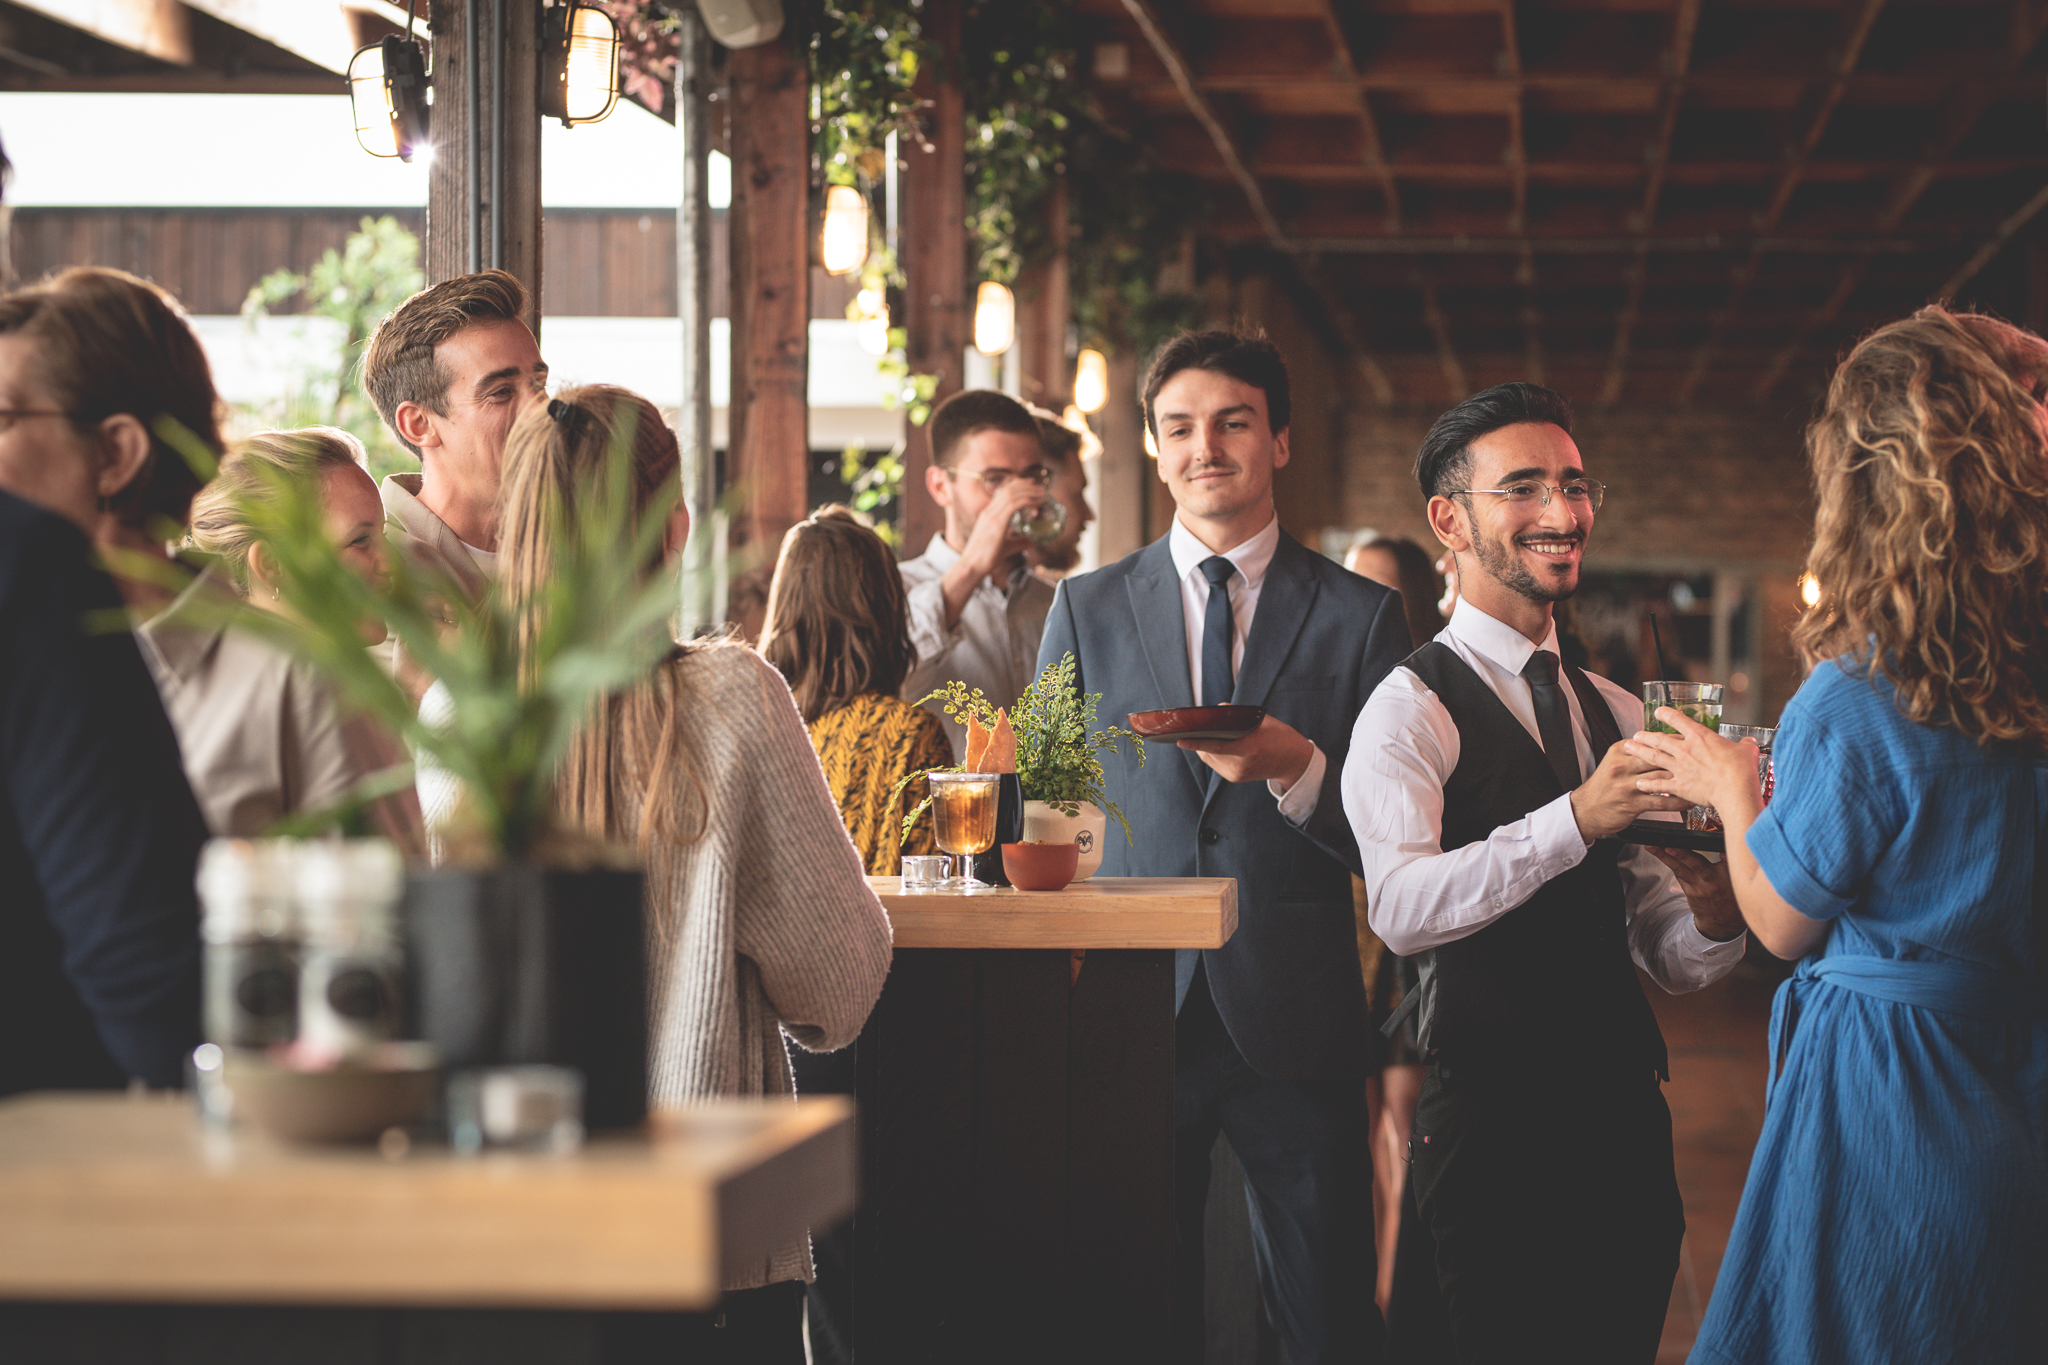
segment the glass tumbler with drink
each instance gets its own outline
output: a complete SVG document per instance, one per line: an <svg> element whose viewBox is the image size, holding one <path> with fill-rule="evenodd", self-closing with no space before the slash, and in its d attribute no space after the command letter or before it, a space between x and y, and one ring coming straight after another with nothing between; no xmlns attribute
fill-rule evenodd
<svg viewBox="0 0 2048 1365"><path fill-rule="evenodd" d="M1024 507L1013 513L1010 524L1011 532L1041 545L1049 544L1058 539L1064 530L1067 522L1066 507L1057 499L1047 495L1036 508Z"/></svg>
<svg viewBox="0 0 2048 1365"><path fill-rule="evenodd" d="M1671 680L1654 680L1643 682L1645 730L1652 733L1676 734L1676 728L1658 719L1655 714L1658 708L1667 706L1677 710L1694 721L1718 732L1721 728L1723 685ZM1684 812L1687 829L1702 831L1717 830L1721 827L1717 812L1710 806L1697 805Z"/></svg>
<svg viewBox="0 0 2048 1365"><path fill-rule="evenodd" d="M969 891L990 889L972 875L972 856L986 851L994 844L999 776L993 773L956 773L936 772L928 775L932 797L937 846L945 853L960 858L960 876L947 878L942 884L944 890Z"/></svg>

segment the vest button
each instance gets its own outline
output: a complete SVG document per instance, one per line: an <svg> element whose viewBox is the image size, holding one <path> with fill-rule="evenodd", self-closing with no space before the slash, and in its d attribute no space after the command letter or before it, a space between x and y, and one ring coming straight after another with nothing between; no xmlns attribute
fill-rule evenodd
<svg viewBox="0 0 2048 1365"><path fill-rule="evenodd" d="M1219 842L1221 837L1220 832L1214 829L1203 829L1200 836L1202 843L1206 845L1214 845Z"/></svg>

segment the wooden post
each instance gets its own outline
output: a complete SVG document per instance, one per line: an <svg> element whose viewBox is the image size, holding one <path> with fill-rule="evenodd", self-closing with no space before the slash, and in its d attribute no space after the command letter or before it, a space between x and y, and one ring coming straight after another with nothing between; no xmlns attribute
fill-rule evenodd
<svg viewBox="0 0 2048 1365"><path fill-rule="evenodd" d="M754 558L774 556L783 533L806 515L809 454L807 393L810 257L808 81L806 57L794 46L794 27L773 42L733 52L728 61L733 196L729 215L731 282L731 377L728 413L728 485L737 488L743 501L735 538Z"/></svg>
<svg viewBox="0 0 2048 1365"><path fill-rule="evenodd" d="M1148 522L1148 505L1164 499L1171 506L1164 489L1154 487L1157 477L1154 462L1145 452L1143 414L1137 398L1138 362L1132 354L1119 351L1109 355L1108 403L1094 418L1104 447L1093 476L1095 504L1098 512L1099 562L1109 564L1142 547L1153 537Z"/></svg>
<svg viewBox="0 0 2048 1365"><path fill-rule="evenodd" d="M526 0L447 0L432 7L433 166L430 174L424 272L432 284L496 264L519 278L530 294L528 324L539 337L543 287L539 90L540 9Z"/></svg>
<svg viewBox="0 0 2048 1365"><path fill-rule="evenodd" d="M1018 310L1018 354L1022 367L1021 392L1027 401L1058 413L1071 401L1074 362L1067 349L1070 313L1067 249L1068 190L1064 176L1053 187L1044 206L1046 226L1053 250L1049 259L1021 271L1016 291Z"/></svg>
<svg viewBox="0 0 2048 1365"><path fill-rule="evenodd" d="M956 69L961 38L960 0L927 0L922 29L944 55L919 71L918 95L931 102L926 129L927 147L911 141L903 147L905 212L902 221L907 364L913 373L937 375L934 404L961 390L969 324L966 296L968 272L964 156L964 100ZM943 513L924 490L931 454L925 428L907 425L902 551L907 557L922 554L933 534L943 528Z"/></svg>

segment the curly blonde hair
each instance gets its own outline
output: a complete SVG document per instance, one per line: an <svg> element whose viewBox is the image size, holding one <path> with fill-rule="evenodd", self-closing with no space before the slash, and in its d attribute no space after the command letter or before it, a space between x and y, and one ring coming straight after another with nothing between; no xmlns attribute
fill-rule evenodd
<svg viewBox="0 0 2048 1365"><path fill-rule="evenodd" d="M1929 306L1864 338L1838 369L1807 438L1819 504L1808 570L1819 585L1820 598L1795 627L1792 639L1808 663L1833 658L1891 680L1901 712L1916 723L1953 726L1982 745L2015 744L2035 753L2048 751L2048 477L2048 341L1996 319Z"/></svg>

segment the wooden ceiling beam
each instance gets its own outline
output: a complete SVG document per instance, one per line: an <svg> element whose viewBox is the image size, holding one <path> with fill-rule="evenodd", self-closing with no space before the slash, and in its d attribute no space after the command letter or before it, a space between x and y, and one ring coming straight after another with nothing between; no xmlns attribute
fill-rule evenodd
<svg viewBox="0 0 2048 1365"><path fill-rule="evenodd" d="M1321 11L1338 70L1346 84L1347 95L1357 122L1363 162L1369 175L1380 187L1385 206L1385 231L1390 235L1401 232L1403 220L1399 187L1389 164L1380 130L1367 90L1358 80L1358 68L1349 37L1336 16L1333 5L1326 0Z"/></svg>
<svg viewBox="0 0 2048 1365"><path fill-rule="evenodd" d="M1152 0L1122 0L1123 7L1167 70L1188 109L1208 133L1222 161L1274 245L1281 250L1291 250L1289 242L1260 185L1237 148L1235 137L1198 87L1194 67L1168 29Z"/></svg>
<svg viewBox="0 0 2048 1365"><path fill-rule="evenodd" d="M1926 163L1904 176L1876 219L1879 231L1891 231L1903 220L1946 166L1953 167L1952 155L1993 104L2001 87L2000 81L1971 79L1962 81L1943 110ZM1836 288L1774 356L1752 390L1756 402L1765 401L1819 331L1831 324L1868 271L1868 259L1846 264ZM2014 0L2010 8L2010 42L2002 58L2006 72L2017 72L2048 29L2048 0ZM1979 272L2015 233L2041 210L2047 189L2001 223L2000 228L1935 295L1944 302Z"/></svg>
<svg viewBox="0 0 2048 1365"><path fill-rule="evenodd" d="M1525 247L1518 259L1516 276L1523 289L1523 298L1518 318L1523 330L1524 348L1523 366L1525 380L1540 385L1548 383L1548 370L1541 329L1544 316L1537 305L1535 261L1533 252Z"/></svg>
<svg viewBox="0 0 2048 1365"><path fill-rule="evenodd" d="M1471 392L1466 372L1460 361L1450 334L1447 321L1440 306L1434 280L1428 272L1418 268L1412 274L1413 283L1420 295L1423 321L1434 342L1439 368L1453 404L1461 401Z"/></svg>
<svg viewBox="0 0 2048 1365"><path fill-rule="evenodd" d="M12 0L17 5L69 25L110 44L177 66L191 66L195 60L189 10L178 0L97 0L91 4L80 4L72 0Z"/></svg>
<svg viewBox="0 0 2048 1365"><path fill-rule="evenodd" d="M1886 0L1864 0L1844 35L1831 79L1827 83L1799 141L1793 147L1790 157L1763 215L1760 227L1767 231L1775 227L1782 217L1800 181L1805 164L1811 157L1847 89L1863 47Z"/></svg>
<svg viewBox="0 0 2048 1365"><path fill-rule="evenodd" d="M1766 232L1777 226L1797 187L1802 172L1848 86L1852 71L1885 0L1865 0L1846 30L1832 76L1817 105L1766 210L1759 217L1758 227ZM1676 397L1681 404L1689 403L1713 363L1714 355L1739 312L1761 264L1761 253L1754 251L1734 275L1727 300L1700 347Z"/></svg>
<svg viewBox="0 0 2048 1365"><path fill-rule="evenodd" d="M1509 141L1503 152L1510 175L1511 207L1506 227L1512 232L1525 231L1528 220L1528 158L1524 122L1524 94L1514 0L1500 0L1499 17L1502 32L1500 60L1503 75L1510 81L1513 98L1508 110Z"/></svg>
<svg viewBox="0 0 2048 1365"><path fill-rule="evenodd" d="M1654 226L1657 207L1667 176L1667 168L1679 109L1683 99L1702 0L1681 0L1672 20L1671 44L1665 55L1666 81L1660 104L1659 125L1655 140L1646 148L1647 171L1643 198L1631 225L1645 234ZM1599 400L1604 407L1618 403L1625 385L1629 351L1640 314L1647 275L1647 243L1639 247L1624 274L1627 290L1624 305L1617 316L1614 341Z"/></svg>

